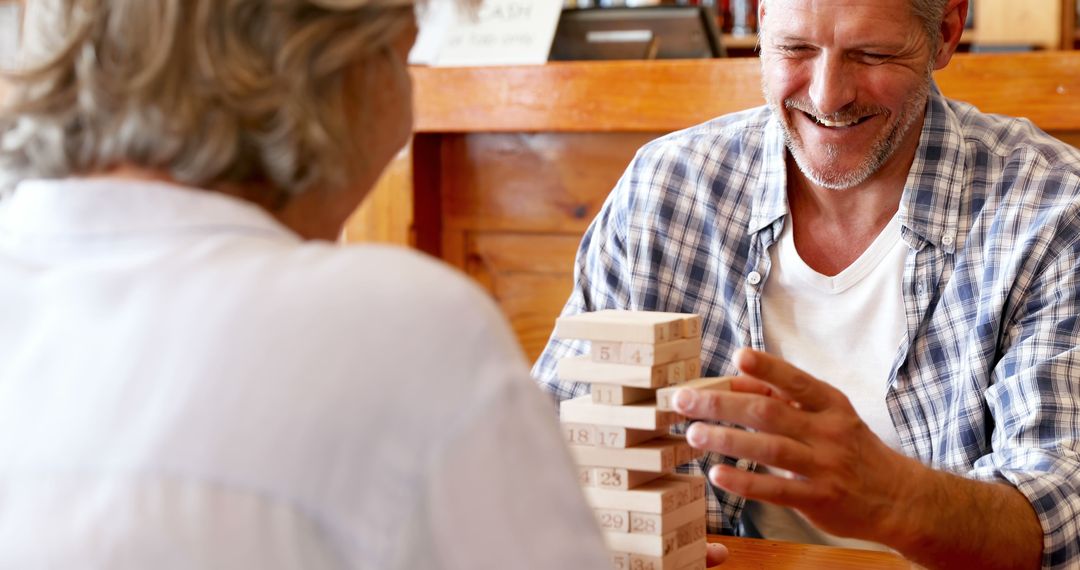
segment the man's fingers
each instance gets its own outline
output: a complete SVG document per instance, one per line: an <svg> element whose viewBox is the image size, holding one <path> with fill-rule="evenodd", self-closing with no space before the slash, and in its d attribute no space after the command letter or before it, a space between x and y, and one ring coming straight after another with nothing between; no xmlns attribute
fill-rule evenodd
<svg viewBox="0 0 1080 570"><path fill-rule="evenodd" d="M752 460L759 463L809 476L814 475L814 457L813 450L805 444L788 437L759 432L749 432L739 429L713 425L697 422L688 427L686 433L687 441L695 448L716 452L724 455Z"/></svg>
<svg viewBox="0 0 1080 570"><path fill-rule="evenodd" d="M689 418L732 423L753 429L795 437L806 432L807 419L804 412L780 399L752 394L723 390L708 390L682 389L676 392L672 403L677 412Z"/></svg>
<svg viewBox="0 0 1080 570"><path fill-rule="evenodd" d="M741 372L766 382L776 387L784 396L800 404L802 408L814 411L826 409L833 403L837 392L834 388L781 359L766 353L744 348L735 353L734 360Z"/></svg>
<svg viewBox="0 0 1080 570"><path fill-rule="evenodd" d="M736 495L749 499L769 502L778 505L796 508L809 504L814 504L818 495L810 481L803 479L790 479L768 474L744 471L727 465L713 465L708 474L709 480L716 486Z"/></svg>

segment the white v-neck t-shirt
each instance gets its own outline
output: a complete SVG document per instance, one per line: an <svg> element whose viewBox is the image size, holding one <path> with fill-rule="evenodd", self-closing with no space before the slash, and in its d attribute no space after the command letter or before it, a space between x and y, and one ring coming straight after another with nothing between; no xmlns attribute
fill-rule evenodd
<svg viewBox="0 0 1080 570"><path fill-rule="evenodd" d="M836 387L846 395L864 422L890 447L900 451L899 436L889 414L885 399L887 384L905 328L905 310L901 287L903 272L909 249L901 236L899 219L894 217L862 255L851 265L835 276L825 276L810 268L797 253L789 219L771 253L772 267L763 294L762 309L766 350ZM749 520L765 538L860 548L886 549L879 544L833 536L818 529L797 511L751 500L747 506ZM762 466L763 471L779 472Z"/></svg>

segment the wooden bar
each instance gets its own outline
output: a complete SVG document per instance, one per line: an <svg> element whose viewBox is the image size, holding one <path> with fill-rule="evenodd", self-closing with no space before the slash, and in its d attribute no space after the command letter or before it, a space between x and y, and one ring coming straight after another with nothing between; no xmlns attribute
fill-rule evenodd
<svg viewBox="0 0 1080 570"><path fill-rule="evenodd" d="M416 130L423 133L488 132L664 132L680 129L726 113L762 104L759 64L756 58L735 58L724 60L561 62L541 66L478 68L413 68L416 98ZM985 111L1029 118L1047 131L1080 131L1080 52L1039 52L1016 54L958 54L947 68L934 75L947 96L973 103Z"/></svg>

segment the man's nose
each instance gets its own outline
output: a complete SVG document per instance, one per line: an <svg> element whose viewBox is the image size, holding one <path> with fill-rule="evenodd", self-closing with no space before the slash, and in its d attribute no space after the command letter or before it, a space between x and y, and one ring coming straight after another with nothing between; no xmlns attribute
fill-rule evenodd
<svg viewBox="0 0 1080 570"><path fill-rule="evenodd" d="M809 95L818 112L829 115L840 111L855 101L857 91L854 79L850 74L849 65L840 58L822 54L815 63L809 91Z"/></svg>

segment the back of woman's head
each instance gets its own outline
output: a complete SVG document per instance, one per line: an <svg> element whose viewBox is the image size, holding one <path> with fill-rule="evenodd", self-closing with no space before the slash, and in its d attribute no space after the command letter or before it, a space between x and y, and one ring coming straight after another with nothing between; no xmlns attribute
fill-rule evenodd
<svg viewBox="0 0 1080 570"><path fill-rule="evenodd" d="M224 182L265 182L287 195L300 192L313 183L344 182L352 163L363 159L363 149L354 148L348 129L361 128L374 111L363 101L345 96L345 80L376 89L365 80L365 63L389 56L389 43L412 23L412 0L31 0L22 63L8 81L13 85L7 107L0 118L0 189L26 177L54 178L103 172L122 164L163 171L179 182L203 187Z"/></svg>

